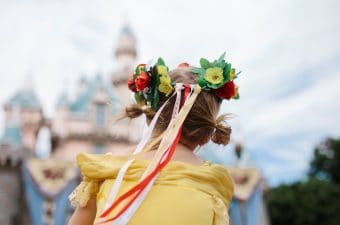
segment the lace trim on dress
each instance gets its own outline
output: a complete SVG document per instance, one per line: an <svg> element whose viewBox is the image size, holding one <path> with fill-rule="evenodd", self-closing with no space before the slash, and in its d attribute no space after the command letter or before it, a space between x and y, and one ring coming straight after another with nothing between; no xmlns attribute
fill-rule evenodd
<svg viewBox="0 0 340 225"><path fill-rule="evenodd" d="M84 207L88 204L87 203L92 196L96 196L97 192L98 194L99 186L99 182L95 180L91 180L87 178L84 178L82 182L75 188L73 192L69 195L69 199L72 206L77 207Z"/></svg>

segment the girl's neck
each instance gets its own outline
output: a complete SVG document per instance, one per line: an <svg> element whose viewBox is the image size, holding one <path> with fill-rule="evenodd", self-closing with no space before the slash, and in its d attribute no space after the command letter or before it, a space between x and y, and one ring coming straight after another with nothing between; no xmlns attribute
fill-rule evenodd
<svg viewBox="0 0 340 225"><path fill-rule="evenodd" d="M194 154L194 147L193 149L186 146L180 143L177 144L176 149L172 158L173 161L180 161L191 164L198 165L202 165L203 163L203 162L199 157ZM141 154L140 156L141 159L146 159L151 160L153 157L156 151L157 150L154 150Z"/></svg>

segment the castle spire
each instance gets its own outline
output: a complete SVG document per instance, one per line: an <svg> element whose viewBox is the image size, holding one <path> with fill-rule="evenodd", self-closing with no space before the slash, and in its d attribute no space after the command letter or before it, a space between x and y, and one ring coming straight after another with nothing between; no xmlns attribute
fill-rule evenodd
<svg viewBox="0 0 340 225"><path fill-rule="evenodd" d="M136 38L130 26L126 21L125 23L122 27L119 35L117 45L114 51L114 55L117 62L117 67L115 72L112 76L112 81L114 84L121 83L125 83L128 79L133 69L136 59L137 55L136 44Z"/></svg>

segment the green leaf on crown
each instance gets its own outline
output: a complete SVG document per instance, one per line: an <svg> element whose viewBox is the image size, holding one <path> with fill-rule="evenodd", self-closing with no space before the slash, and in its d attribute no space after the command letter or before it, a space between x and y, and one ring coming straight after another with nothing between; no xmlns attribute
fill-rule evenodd
<svg viewBox="0 0 340 225"><path fill-rule="evenodd" d="M159 85L159 77L157 71L157 66L153 66L155 67L150 68L151 79L151 83L149 86L150 88L148 92L147 93L147 100L152 108L152 109L156 111L159 99L158 87ZM158 62L157 63L158 65Z"/></svg>
<svg viewBox="0 0 340 225"><path fill-rule="evenodd" d="M165 65L165 63L163 59L162 58L158 58L157 63L155 64L160 65L166 66Z"/></svg>
<svg viewBox="0 0 340 225"><path fill-rule="evenodd" d="M216 62L216 66L222 68L223 69L225 67L226 63L224 59L223 60L219 60Z"/></svg>
<svg viewBox="0 0 340 225"><path fill-rule="evenodd" d="M205 69L196 67L191 67L190 72L195 73L193 74L198 74L200 77L205 75L205 71L206 73Z"/></svg>
<svg viewBox="0 0 340 225"><path fill-rule="evenodd" d="M153 91L154 90L150 89L146 92L146 100L147 102L151 102L152 101Z"/></svg>
<svg viewBox="0 0 340 225"><path fill-rule="evenodd" d="M203 88L207 87L207 83L209 83L203 78L205 77L200 77L197 82L199 86Z"/></svg>
<svg viewBox="0 0 340 225"><path fill-rule="evenodd" d="M156 80L157 75L156 74L156 65L155 67L151 67L150 70L151 80L149 86L148 84L148 89L145 93L147 102L150 103L152 102L152 100L154 93L154 88Z"/></svg>
<svg viewBox="0 0 340 225"><path fill-rule="evenodd" d="M138 65L135 69L135 71L133 75L133 76L135 80L138 75Z"/></svg>
<svg viewBox="0 0 340 225"><path fill-rule="evenodd" d="M151 101L151 106L155 112L157 110L159 99L159 93L158 88L160 84L160 78L159 76L155 76L155 83L154 87L153 94Z"/></svg>
<svg viewBox="0 0 340 225"><path fill-rule="evenodd" d="M204 58L201 58L200 60L200 64L202 68L207 69L213 66L211 64L207 59Z"/></svg>
<svg viewBox="0 0 340 225"><path fill-rule="evenodd" d="M212 63L212 67L217 67L217 65L218 61L216 60L215 59Z"/></svg>
<svg viewBox="0 0 340 225"><path fill-rule="evenodd" d="M218 61L224 60L226 53L225 51L219 58Z"/></svg>
<svg viewBox="0 0 340 225"><path fill-rule="evenodd" d="M145 99L142 93L140 92L136 92L135 95L135 99L138 104L145 104Z"/></svg>
<svg viewBox="0 0 340 225"><path fill-rule="evenodd" d="M230 63L226 63L225 68L224 66L223 74L226 81L230 80L230 72L232 68L231 69L231 64Z"/></svg>

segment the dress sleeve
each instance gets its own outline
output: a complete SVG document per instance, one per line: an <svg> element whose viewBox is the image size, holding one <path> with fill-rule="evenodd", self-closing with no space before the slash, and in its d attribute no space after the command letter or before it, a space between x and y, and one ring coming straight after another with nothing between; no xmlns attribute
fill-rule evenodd
<svg viewBox="0 0 340 225"><path fill-rule="evenodd" d="M77 207L85 207L91 197L96 195L99 190L99 182L100 180L92 176L89 176L89 171L92 170L96 170L93 168L91 166L89 170L88 167L92 165L93 165L93 160L90 160L92 155L81 153L77 156L77 163L83 178L81 182L73 191L69 196L69 200L72 206Z"/></svg>
<svg viewBox="0 0 340 225"><path fill-rule="evenodd" d="M229 216L227 211L227 207L225 205L222 200L217 197L214 197L214 216L213 225L229 225Z"/></svg>
<svg viewBox="0 0 340 225"><path fill-rule="evenodd" d="M73 206L85 207L88 201L92 196L96 196L99 190L100 185L104 180L109 178L111 179L116 177L118 172L122 165L122 164L126 162L126 158L121 158L115 157L109 154L95 154L81 153L77 155L77 163L80 171L83 177L82 181L69 196L69 200Z"/></svg>

